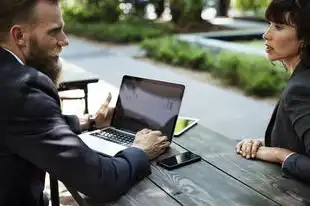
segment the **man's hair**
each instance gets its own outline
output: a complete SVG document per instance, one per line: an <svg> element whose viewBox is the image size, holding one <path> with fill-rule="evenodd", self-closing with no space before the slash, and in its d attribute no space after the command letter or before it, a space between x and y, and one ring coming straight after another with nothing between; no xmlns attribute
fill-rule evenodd
<svg viewBox="0 0 310 206"><path fill-rule="evenodd" d="M41 1L44 1L52 3L57 3L60 1L58 0L0 0L0 42L1 42L5 41L11 28L14 24L25 23L30 23L35 20L34 9L37 3Z"/></svg>

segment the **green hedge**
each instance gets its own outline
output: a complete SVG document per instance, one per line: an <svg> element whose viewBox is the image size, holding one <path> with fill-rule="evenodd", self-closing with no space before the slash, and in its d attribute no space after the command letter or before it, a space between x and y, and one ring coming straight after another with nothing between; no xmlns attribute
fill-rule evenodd
<svg viewBox="0 0 310 206"><path fill-rule="evenodd" d="M222 52L218 54L214 54L198 46L178 40L172 37L165 37L165 38L146 40L141 43L141 45L146 51L147 56L170 64L187 67L194 70L207 71L216 77L223 79L227 84L236 86L245 91L246 94L262 97L274 96L279 95L285 86L289 76L284 70L266 60L264 57L231 52Z"/></svg>
<svg viewBox="0 0 310 206"><path fill-rule="evenodd" d="M173 28L170 24L162 23L156 23L151 21L143 20L131 20L121 21L111 24L102 22L94 23L82 23L71 20L66 20L65 30L67 33L88 38L89 39L101 41L105 41L119 43L139 42L148 38L153 38L162 36L167 35L173 33Z"/></svg>
<svg viewBox="0 0 310 206"><path fill-rule="evenodd" d="M243 11L250 11L252 10L256 12L257 11L261 9L266 9L270 3L272 1L270 0L236 0L235 3L235 7L240 10Z"/></svg>
<svg viewBox="0 0 310 206"><path fill-rule="evenodd" d="M103 21L112 23L117 22L122 14L122 12L119 7L119 1L111 0L78 0L80 1L73 0L75 1L62 0L61 5L63 16L67 19L73 20L84 23Z"/></svg>

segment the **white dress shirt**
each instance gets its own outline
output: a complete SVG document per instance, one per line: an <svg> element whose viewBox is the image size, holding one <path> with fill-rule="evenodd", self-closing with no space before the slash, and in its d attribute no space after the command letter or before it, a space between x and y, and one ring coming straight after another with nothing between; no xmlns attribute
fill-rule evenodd
<svg viewBox="0 0 310 206"><path fill-rule="evenodd" d="M24 65L24 64L19 57L9 50L5 48L2 48L12 54L17 60L20 64Z"/></svg>

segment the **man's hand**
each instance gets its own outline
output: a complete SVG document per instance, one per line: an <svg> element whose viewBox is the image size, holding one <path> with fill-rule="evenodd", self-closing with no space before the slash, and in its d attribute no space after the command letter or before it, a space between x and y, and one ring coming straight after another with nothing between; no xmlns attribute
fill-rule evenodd
<svg viewBox="0 0 310 206"><path fill-rule="evenodd" d="M137 133L134 141L132 145L132 147L136 147L141 149L145 152L147 153L149 160L151 160L155 158L161 154L169 147L170 143L167 138L166 136L162 136L162 133L159 131L152 131L147 129L143 129Z"/></svg>
<svg viewBox="0 0 310 206"><path fill-rule="evenodd" d="M263 146L259 148L257 152L256 159L275 163L282 164L288 156L289 155L295 152L282 148L270 147L265 147Z"/></svg>
<svg viewBox="0 0 310 206"><path fill-rule="evenodd" d="M236 145L236 150L237 154L241 154L244 157L248 159L251 158L255 159L258 150L263 144L264 143L260 140L244 140L240 142Z"/></svg>
<svg viewBox="0 0 310 206"><path fill-rule="evenodd" d="M99 110L97 112L95 117L96 127L97 129L105 127L110 126L113 113L114 109L113 107L109 107L109 104L112 98L112 96L110 92L109 91L108 96L105 101L101 106Z"/></svg>

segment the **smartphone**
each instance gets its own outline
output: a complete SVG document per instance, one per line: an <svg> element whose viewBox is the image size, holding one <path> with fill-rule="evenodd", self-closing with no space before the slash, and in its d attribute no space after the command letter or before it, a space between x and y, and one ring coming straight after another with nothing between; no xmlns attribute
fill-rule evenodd
<svg viewBox="0 0 310 206"><path fill-rule="evenodd" d="M159 160L157 162L158 165L166 169L170 170L196 162L201 160L201 156L200 156L189 151L182 153L174 156Z"/></svg>
<svg viewBox="0 0 310 206"><path fill-rule="evenodd" d="M174 131L174 136L178 137L179 136L194 126L198 123L199 119L189 117L185 117L181 116L179 117L178 117Z"/></svg>

